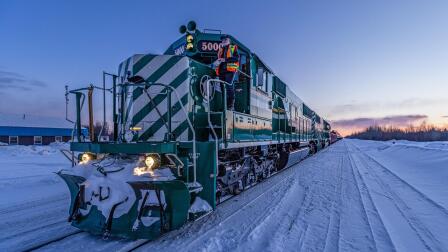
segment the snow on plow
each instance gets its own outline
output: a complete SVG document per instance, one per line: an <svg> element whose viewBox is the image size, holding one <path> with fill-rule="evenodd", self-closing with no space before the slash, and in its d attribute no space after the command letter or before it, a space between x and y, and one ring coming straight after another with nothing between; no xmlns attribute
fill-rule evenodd
<svg viewBox="0 0 448 252"><path fill-rule="evenodd" d="M190 194L185 184L174 177L169 168L161 168L153 170L141 168L143 160L134 159L111 159L95 162L89 161L80 163L71 170L62 170L57 173L66 183L70 190L71 200L69 219L73 226L85 231L107 238L111 236L135 239L139 238L154 239L162 233L179 227L187 221L190 202Z"/></svg>

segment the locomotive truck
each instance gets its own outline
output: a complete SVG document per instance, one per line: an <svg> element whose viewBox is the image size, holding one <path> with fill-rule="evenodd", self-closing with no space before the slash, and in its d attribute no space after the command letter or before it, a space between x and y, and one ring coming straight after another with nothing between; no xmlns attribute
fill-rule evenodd
<svg viewBox="0 0 448 252"><path fill-rule="evenodd" d="M91 86L69 91L67 95L74 96L76 103L76 120L70 150L79 155L72 168L59 171L58 175L66 182L70 191L71 199L68 218L73 226L97 235L120 237L154 239L166 232L180 227L185 223L211 212L223 201L279 171L296 163L308 156L329 145L331 125L303 102L252 50L229 34L232 43L239 46L240 66L234 83L227 83L218 79L211 65L217 58L222 32L214 30L198 30L194 22L189 22L187 26L180 26L182 36L168 47L164 54L136 54L123 61L119 66L117 74L102 73L111 76L111 88ZM113 138L109 141L105 141L93 131L93 92L111 95L112 105L107 108L112 113L113 127ZM226 85L235 85L235 105L233 111L226 108ZM89 134L85 135L82 127L84 118L88 118Z"/></svg>

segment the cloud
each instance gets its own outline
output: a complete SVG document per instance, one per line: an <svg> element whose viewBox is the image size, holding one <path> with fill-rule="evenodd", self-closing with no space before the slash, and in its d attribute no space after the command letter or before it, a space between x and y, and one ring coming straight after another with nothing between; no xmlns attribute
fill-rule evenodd
<svg viewBox="0 0 448 252"><path fill-rule="evenodd" d="M412 98L408 99L391 101L383 102L385 101L358 102L354 101L344 104L330 106L332 107L328 110L330 115L335 115L339 117L353 116L355 117L359 114L374 113L377 111L389 111L393 110L397 111L402 110L417 109L425 107L444 106L447 102L446 98L434 98L430 99L426 98Z"/></svg>
<svg viewBox="0 0 448 252"><path fill-rule="evenodd" d="M37 80L30 80L29 82L29 86L30 85L38 87L46 87L47 85L47 84L41 81Z"/></svg>
<svg viewBox="0 0 448 252"><path fill-rule="evenodd" d="M359 126L366 127L376 125L381 126L385 125L402 126L406 126L413 123L427 119L427 115L399 115L395 116L388 116L380 118L358 118L343 120L339 120L333 121L333 124L344 127L353 126Z"/></svg>
<svg viewBox="0 0 448 252"><path fill-rule="evenodd" d="M22 75L18 73L8 71L0 70L0 88L3 90L8 89L17 90L28 91L32 90L33 87L45 87L48 85L47 84L41 81L33 79L28 79Z"/></svg>
<svg viewBox="0 0 448 252"><path fill-rule="evenodd" d="M425 121L429 117L426 115L396 115L394 116L389 116L376 118L372 117L363 117L350 119L338 120L331 121L332 127L333 128L340 131L344 135L346 135L356 131L364 129L370 126L387 126L402 127L406 127L410 125L414 125L419 124Z"/></svg>

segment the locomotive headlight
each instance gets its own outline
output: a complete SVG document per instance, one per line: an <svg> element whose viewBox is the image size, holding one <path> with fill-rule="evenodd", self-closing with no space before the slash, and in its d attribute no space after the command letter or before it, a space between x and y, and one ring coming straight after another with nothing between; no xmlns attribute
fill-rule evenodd
<svg viewBox="0 0 448 252"><path fill-rule="evenodd" d="M153 157L149 156L148 155L145 159L145 164L147 168L152 169L155 163L155 161Z"/></svg>
<svg viewBox="0 0 448 252"><path fill-rule="evenodd" d="M186 50L193 50L194 48L194 36L192 34L188 33L187 32L186 39L186 43L187 41L186 47L185 45Z"/></svg>
<svg viewBox="0 0 448 252"><path fill-rule="evenodd" d="M158 154L150 154L146 155L144 160L145 166L149 169L156 169L160 166L161 162L160 157Z"/></svg>
<svg viewBox="0 0 448 252"><path fill-rule="evenodd" d="M79 160L80 161L79 164L86 164L90 161L94 159L94 158L93 154L89 153L84 153L80 155Z"/></svg>
<svg viewBox="0 0 448 252"><path fill-rule="evenodd" d="M154 170L160 167L161 162L160 157L158 154L149 154L140 158L140 163L139 167L134 168L133 173L134 175L139 176L143 175L144 174L148 174L151 176L155 175L154 174ZM141 165L145 164L144 165L144 166Z"/></svg>

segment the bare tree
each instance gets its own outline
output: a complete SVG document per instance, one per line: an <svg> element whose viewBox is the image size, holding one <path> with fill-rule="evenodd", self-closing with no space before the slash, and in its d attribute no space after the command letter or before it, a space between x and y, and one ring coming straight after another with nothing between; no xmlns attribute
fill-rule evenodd
<svg viewBox="0 0 448 252"><path fill-rule="evenodd" d="M420 126L413 126L411 125L405 128L400 128L389 126L371 126L360 132L356 132L347 137L349 138L353 138L369 140L382 140L382 141L395 139L396 140L423 141L448 141L448 128L438 128L433 125L429 125L423 122Z"/></svg>

